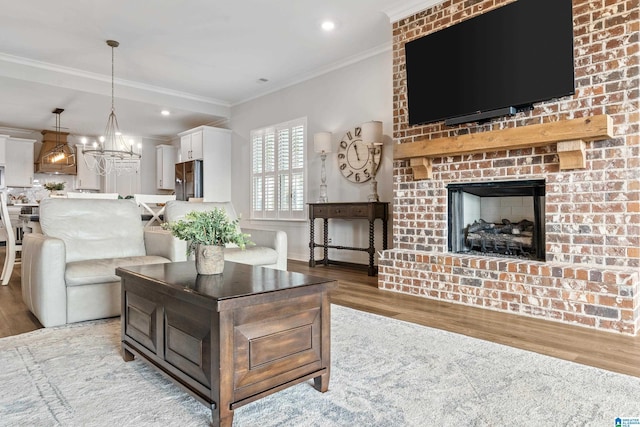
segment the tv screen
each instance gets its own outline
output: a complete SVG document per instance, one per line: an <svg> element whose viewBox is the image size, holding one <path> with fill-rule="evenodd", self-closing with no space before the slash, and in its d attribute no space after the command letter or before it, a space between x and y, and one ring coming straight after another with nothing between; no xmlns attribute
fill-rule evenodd
<svg viewBox="0 0 640 427"><path fill-rule="evenodd" d="M405 44L409 125L415 125L445 120L460 123L504 115L506 110L512 114L517 109L529 107L534 103L569 95L575 93L574 78L572 0L519 0Z"/></svg>

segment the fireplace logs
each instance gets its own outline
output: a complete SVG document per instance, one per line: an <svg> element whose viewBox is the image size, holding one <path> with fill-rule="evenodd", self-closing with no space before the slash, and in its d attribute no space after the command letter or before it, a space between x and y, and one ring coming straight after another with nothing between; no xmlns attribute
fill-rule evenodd
<svg viewBox="0 0 640 427"><path fill-rule="evenodd" d="M454 253L473 253L474 255L508 257L541 260L545 260L545 180L522 180L520 181L493 181L470 183L452 183L447 185L448 193L448 250Z"/></svg>
<svg viewBox="0 0 640 427"><path fill-rule="evenodd" d="M533 244L533 222L525 219L513 224L509 219L503 219L501 224L490 223L481 219L476 221L465 229L465 240L470 250L478 250L484 253L501 253L506 255L529 256L535 252Z"/></svg>

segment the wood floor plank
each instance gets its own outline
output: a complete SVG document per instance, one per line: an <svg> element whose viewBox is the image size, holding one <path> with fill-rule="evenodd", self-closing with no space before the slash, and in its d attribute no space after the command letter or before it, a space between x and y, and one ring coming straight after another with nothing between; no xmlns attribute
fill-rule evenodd
<svg viewBox="0 0 640 427"><path fill-rule="evenodd" d="M0 286L0 337L16 335L42 328L42 326L35 316L31 313L23 302L21 291L21 268L20 264L16 264L8 285L4 286ZM0 262L3 262L5 254L5 248L0 246Z"/></svg>
<svg viewBox="0 0 640 427"><path fill-rule="evenodd" d="M288 270L339 281L338 287L329 294L332 303L379 315L465 335L616 372L640 377L640 336L633 337L572 325L428 299L423 297L382 290L377 287L377 277L368 277L365 271L343 266L319 266L311 269L306 262L289 260ZM0 337L18 334L41 328L40 323L28 310L22 301L20 286L20 267L18 264L8 286L0 288ZM0 259L4 259L4 248L0 248Z"/></svg>
<svg viewBox="0 0 640 427"><path fill-rule="evenodd" d="M340 285L330 293L331 302L356 309L469 336L612 371L640 377L640 336L634 337L551 321L440 301L378 289L376 280L372 280L364 273L360 273L361 280L353 276L359 273L336 266L310 268L306 262L289 261L289 270L336 279Z"/></svg>

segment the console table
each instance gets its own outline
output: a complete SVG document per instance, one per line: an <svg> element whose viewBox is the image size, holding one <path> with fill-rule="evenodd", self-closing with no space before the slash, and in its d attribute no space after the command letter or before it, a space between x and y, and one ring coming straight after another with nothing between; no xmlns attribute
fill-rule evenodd
<svg viewBox="0 0 640 427"><path fill-rule="evenodd" d="M310 235L309 247L310 251L309 267L315 267L317 262L326 265L330 264L343 265L359 265L351 263L333 260L330 260L328 256L328 249L351 250L368 252L369 256L368 275L373 276L377 274L377 266L374 266L375 245L374 244L374 223L376 219L381 219L383 228L383 250L387 250L387 242L388 202L342 202L338 203L309 203ZM328 219L360 219L369 221L369 244L368 248L328 245ZM315 243L315 219L323 218L323 243L319 244ZM323 259L316 261L314 258L314 249L317 247L323 247Z"/></svg>
<svg viewBox="0 0 640 427"><path fill-rule="evenodd" d="M129 361L138 356L212 409L213 427L232 427L233 411L243 405L296 384L312 379L317 390L324 393L328 389L330 370L330 305L327 291L338 286L334 280L273 269L226 262L223 275L198 275L193 261L121 267L115 271L121 278L122 313L121 337L124 361Z"/></svg>

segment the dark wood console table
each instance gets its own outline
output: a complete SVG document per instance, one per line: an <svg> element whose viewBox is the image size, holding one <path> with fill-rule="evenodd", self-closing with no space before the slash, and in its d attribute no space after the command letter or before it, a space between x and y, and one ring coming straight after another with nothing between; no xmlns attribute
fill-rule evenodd
<svg viewBox="0 0 640 427"><path fill-rule="evenodd" d="M327 292L338 285L336 281L291 272L226 262L223 275L197 275L193 261L116 268L116 274L122 278L122 345L124 361L130 361L137 355L212 409L213 426L232 427L234 409L295 384L312 379L317 390L324 392L328 390L330 370L330 305Z"/></svg>
<svg viewBox="0 0 640 427"><path fill-rule="evenodd" d="M309 267L315 267L317 262L326 265L330 264L343 265L359 265L351 263L333 260L328 259L328 248L333 249L363 251L368 252L369 256L368 275L373 276L377 274L377 266L374 266L375 245L374 244L374 223L376 219L381 219L383 228L383 250L387 250L387 242L388 202L343 202L339 203L309 203L310 235L309 247L310 251ZM328 245L328 219L361 219L369 221L369 244L368 248ZM319 244L315 243L315 219L323 218L323 243ZM314 258L314 249L317 247L323 247L323 259L316 261Z"/></svg>

